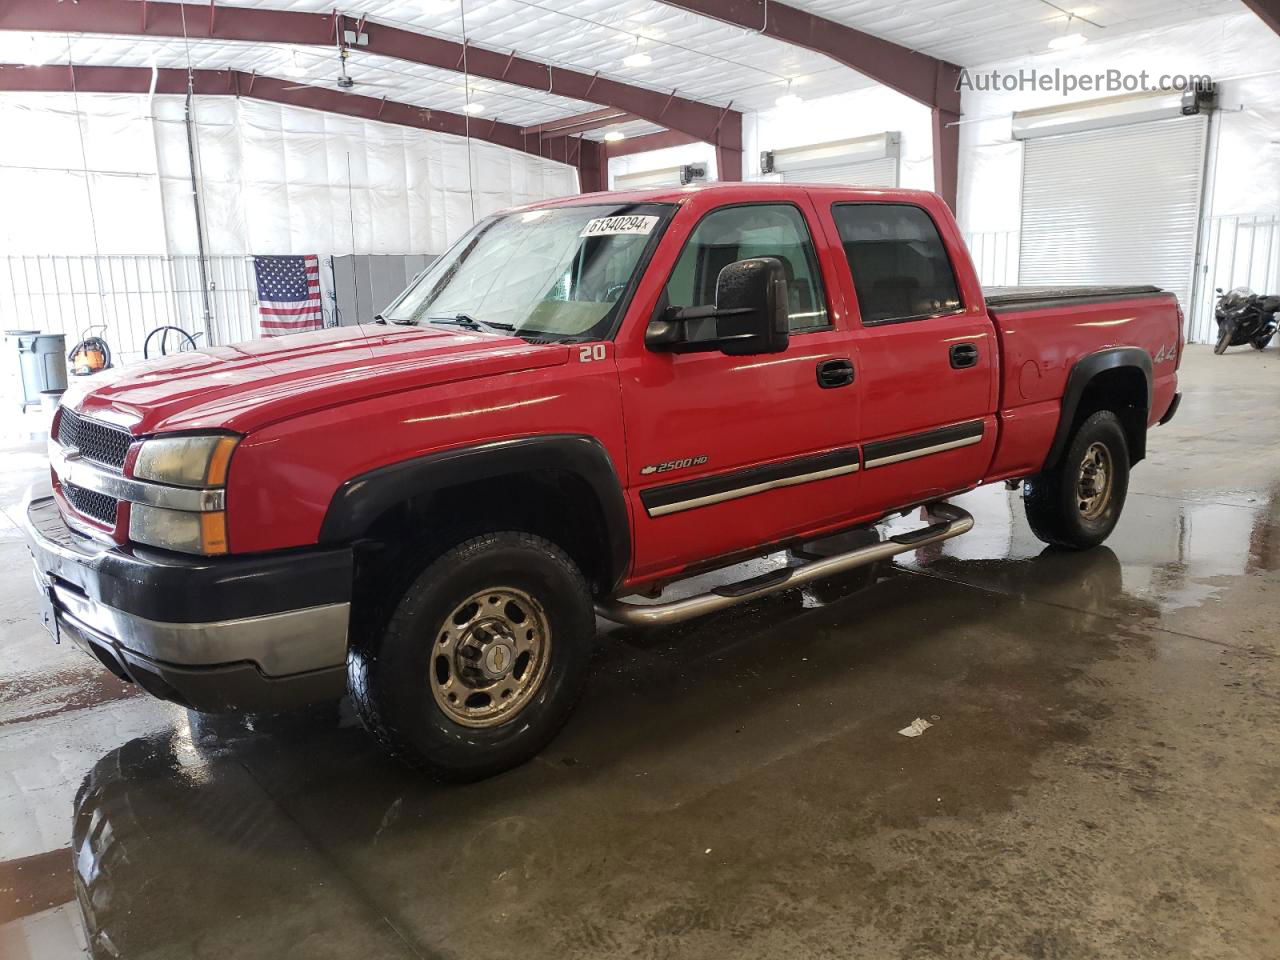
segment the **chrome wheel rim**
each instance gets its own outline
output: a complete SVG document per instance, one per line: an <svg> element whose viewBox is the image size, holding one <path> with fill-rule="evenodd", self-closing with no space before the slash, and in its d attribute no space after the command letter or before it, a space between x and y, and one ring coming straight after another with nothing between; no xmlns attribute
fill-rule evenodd
<svg viewBox="0 0 1280 960"><path fill-rule="evenodd" d="M477 592L458 605L441 625L435 637L428 681L437 705L453 722L475 728L491 727L509 721L534 698L545 680L551 649L551 631L545 612L539 603L524 591L504 586Z"/></svg>
<svg viewBox="0 0 1280 960"><path fill-rule="evenodd" d="M1085 520L1096 520L1106 509L1110 501L1114 475L1110 451L1104 444L1095 442L1089 446L1081 462L1076 491L1078 508Z"/></svg>

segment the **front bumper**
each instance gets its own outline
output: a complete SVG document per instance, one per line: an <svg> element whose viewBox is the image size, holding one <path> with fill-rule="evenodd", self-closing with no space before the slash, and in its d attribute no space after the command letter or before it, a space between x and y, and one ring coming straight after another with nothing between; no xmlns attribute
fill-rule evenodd
<svg viewBox="0 0 1280 960"><path fill-rule="evenodd" d="M120 678L135 682L152 694L200 710L272 710L339 696L343 693L352 582L352 554L349 548L320 548L243 558L198 558L138 547L124 548L81 535L65 524L52 497L29 500L24 511L24 532L34 561L37 586L45 597L50 629L75 641Z"/></svg>

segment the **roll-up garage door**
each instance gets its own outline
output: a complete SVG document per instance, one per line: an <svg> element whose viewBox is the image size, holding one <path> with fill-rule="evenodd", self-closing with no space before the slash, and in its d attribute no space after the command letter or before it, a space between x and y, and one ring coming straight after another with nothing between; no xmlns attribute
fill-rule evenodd
<svg viewBox="0 0 1280 960"><path fill-rule="evenodd" d="M1019 278L1025 284L1154 284L1175 293L1185 309L1189 309L1198 232L1206 147L1207 115L1199 114L1025 140Z"/></svg>
<svg viewBox="0 0 1280 960"><path fill-rule="evenodd" d="M818 183L890 188L898 186L899 174L900 133L885 132L857 138L768 151L762 157L762 169L773 174L783 182Z"/></svg>

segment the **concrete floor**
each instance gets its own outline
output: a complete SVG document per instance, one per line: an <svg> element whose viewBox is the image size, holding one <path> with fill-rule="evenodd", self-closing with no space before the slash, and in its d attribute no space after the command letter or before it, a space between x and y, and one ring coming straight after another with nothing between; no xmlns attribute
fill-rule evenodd
<svg viewBox="0 0 1280 960"><path fill-rule="evenodd" d="M591 686L565 732L532 764L484 783L452 789L422 782L382 756L348 718L309 716L206 725L117 683L72 647L52 647L38 625L25 552L11 525L0 533L0 957L76 957L83 948L72 870L90 882L92 919L102 945L130 958L680 957L892 958L1280 957L1280 450L1275 413L1280 392L1280 351L1235 350L1221 359L1195 348L1183 366L1185 399L1177 420L1153 433L1151 458L1136 470L1125 516L1108 546L1081 555L1046 551L1028 532L1017 495L993 487L960 500L979 520L972 534L885 568L874 586L851 582L780 596L665 633L613 632L602 637ZM3 451L0 503L41 470L40 445L11 437ZM935 724L916 740L895 732L918 716Z"/></svg>

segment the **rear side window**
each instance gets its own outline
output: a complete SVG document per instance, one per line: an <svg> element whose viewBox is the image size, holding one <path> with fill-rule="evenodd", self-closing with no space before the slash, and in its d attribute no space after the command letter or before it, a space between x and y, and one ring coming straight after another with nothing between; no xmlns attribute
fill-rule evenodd
<svg viewBox="0 0 1280 960"><path fill-rule="evenodd" d="M920 319L955 312L962 307L952 266L936 226L928 214L920 207L892 204L841 204L833 207L833 216L852 275L863 322L869 324Z"/></svg>
<svg viewBox="0 0 1280 960"><path fill-rule="evenodd" d="M716 282L721 270L733 262L754 257L775 257L781 261L787 276L790 331L795 332L826 327L828 320L821 277L814 248L803 215L796 207L784 204L762 204L729 207L710 213L701 220L687 242L667 285L667 302L676 308L715 304Z"/></svg>

